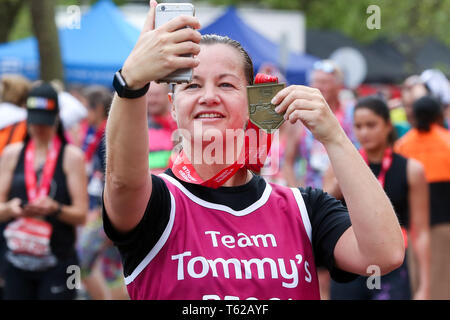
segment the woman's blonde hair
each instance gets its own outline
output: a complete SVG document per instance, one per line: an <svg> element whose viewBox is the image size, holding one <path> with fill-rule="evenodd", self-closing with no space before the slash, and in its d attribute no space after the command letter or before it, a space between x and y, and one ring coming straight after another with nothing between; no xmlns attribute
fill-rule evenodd
<svg viewBox="0 0 450 320"><path fill-rule="evenodd" d="M24 107L27 99L28 93L31 87L31 82L24 77L20 75L13 74L3 75L0 81L0 97L2 102L8 102L18 106Z"/></svg>

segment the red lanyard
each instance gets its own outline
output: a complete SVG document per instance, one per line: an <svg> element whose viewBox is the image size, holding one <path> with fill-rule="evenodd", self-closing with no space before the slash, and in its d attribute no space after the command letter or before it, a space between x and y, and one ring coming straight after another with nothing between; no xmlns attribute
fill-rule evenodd
<svg viewBox="0 0 450 320"><path fill-rule="evenodd" d="M242 161L242 157L244 154L242 151L240 159L231 165L222 170L214 176L207 180L203 180L198 174L186 155L183 150L182 150L173 163L172 170L175 176L181 180L190 183L197 184L208 187L216 189L222 185L235 174L238 170L244 166L244 161Z"/></svg>
<svg viewBox="0 0 450 320"><path fill-rule="evenodd" d="M53 139L52 144L48 152L42 173L39 186L37 186L37 178L34 169L35 145L33 140L30 141L27 146L25 152L25 181L28 200L30 202L34 201L35 199L47 196L50 190L51 183L54 173L60 149L61 149L62 143L59 137L55 136Z"/></svg>
<svg viewBox="0 0 450 320"><path fill-rule="evenodd" d="M199 176L183 150L179 154L173 164L172 169L175 176L181 180L189 183L198 184L213 188L217 188L224 184L228 180L240 169L244 167L258 173L264 164L264 159L261 159L261 155L267 156L271 146L272 134L268 134L249 121L246 130L252 129L256 131L257 142L255 147L250 144L248 135L245 135L245 146L236 162L222 170L211 178L205 181ZM255 78L255 84L261 83L278 82L278 78L277 77L261 74L257 74Z"/></svg>
<svg viewBox="0 0 450 320"><path fill-rule="evenodd" d="M93 139L92 140L88 145L85 151L85 156L86 162L90 162L92 158L94 153L97 149L99 145L105 131L106 125L106 120L104 120L97 129Z"/></svg>
<svg viewBox="0 0 450 320"><path fill-rule="evenodd" d="M381 170L377 178L383 188L384 188L385 184L385 180L386 174L392 164L393 159L392 154L392 149L390 148L386 148L384 152L384 153L381 165ZM367 164L369 164L369 162L367 154L364 149L361 148L359 151L361 155Z"/></svg>

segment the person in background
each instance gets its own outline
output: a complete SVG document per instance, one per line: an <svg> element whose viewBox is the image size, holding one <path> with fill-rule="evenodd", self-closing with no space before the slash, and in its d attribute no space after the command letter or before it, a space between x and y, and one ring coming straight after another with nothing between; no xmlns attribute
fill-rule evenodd
<svg viewBox="0 0 450 320"><path fill-rule="evenodd" d="M442 107L444 116L442 126L448 129L450 128L450 83L449 81L443 72L437 69L429 69L422 72L420 77L423 82L428 89L431 96L438 100Z"/></svg>
<svg viewBox="0 0 450 320"><path fill-rule="evenodd" d="M0 81L0 157L6 145L24 140L26 133L26 119L27 113L25 107L26 99L31 86L31 83L25 78L19 75L3 75Z"/></svg>
<svg viewBox="0 0 450 320"><path fill-rule="evenodd" d="M86 87L85 85L77 84L70 84L67 88L67 92L73 97L80 102L84 109L84 117L80 120L78 122L74 122L70 130L66 130L66 136L70 141L72 143L78 146L82 146L82 140L84 137L82 131L85 127L87 123L88 103L83 93L83 92Z"/></svg>
<svg viewBox="0 0 450 320"><path fill-rule="evenodd" d="M112 92L99 84L84 88L83 94L87 104L88 115L85 122L81 124L80 131L82 143L81 147L85 155L86 171L88 178L89 212L87 222L79 231L79 236L77 246L80 259L81 272L83 284L90 298L95 300L126 299L127 295L123 281L123 272L119 253L104 233L101 215L101 199L104 182L105 160L105 153L104 136L108 114L112 98Z"/></svg>
<svg viewBox="0 0 450 320"><path fill-rule="evenodd" d="M85 222L88 205L86 189L87 187L83 155L80 149L67 143L63 131L63 127L58 115L59 109L57 93L49 83L41 82L31 89L26 103L28 134L24 141L9 145L5 148L0 165L0 221L3 225L2 236L5 253L1 258L4 268L4 277L5 281L4 298L18 300L75 299L77 290L67 285L68 276L67 271L69 266L79 265L75 246L77 226Z"/></svg>
<svg viewBox="0 0 450 320"><path fill-rule="evenodd" d="M331 299L368 300L384 300L391 299L396 300L425 299L429 299L430 277L430 253L429 212L429 199L428 184L425 178L424 168L417 160L407 159L392 151L395 136L390 118L389 108L382 98L375 96L369 96L359 100L355 106L354 113L354 131L361 146L360 152L374 174L378 179L392 203L404 232L405 246L408 245L407 231L409 231L409 237L413 252L418 261L419 286L415 292L411 292L408 264L406 258L401 267L380 278L380 288L368 288L368 277L359 277L352 282L340 284L332 280L330 294ZM330 168L325 176L323 189L337 198L344 200Z"/></svg>
<svg viewBox="0 0 450 320"><path fill-rule="evenodd" d="M316 140L309 130L305 129L304 126L299 125L292 126L287 134L290 138L287 142L285 156L285 176L289 186L306 185L317 188L321 188L323 175L329 164L328 157L322 144ZM347 106L342 104L339 98L339 94L343 86L343 74L339 67L331 59L315 62L313 70L310 76L310 86L319 89L335 115L344 131L351 141L355 143L354 135L352 130L352 106Z"/></svg>
<svg viewBox="0 0 450 320"><path fill-rule="evenodd" d="M410 128L410 124L407 120L405 109L403 105L401 96L397 98L390 99L386 102L390 110L390 116L395 132L396 137L399 138L403 136Z"/></svg>
<svg viewBox="0 0 450 320"><path fill-rule="evenodd" d="M27 79L19 75L4 75L0 81L0 159L4 148L8 145L8 144L23 141L26 135L26 118L27 114L25 104L31 84ZM4 283L2 265L0 260L0 299L2 300ZM3 255L4 247L1 245L2 241L0 240L0 259ZM4 230L0 226L0 231ZM3 238L0 234L0 239Z"/></svg>
<svg viewBox="0 0 450 320"><path fill-rule="evenodd" d="M415 159L424 165L426 179L429 183L430 203L431 249L431 270L430 299L450 299L450 252L447 247L450 241L450 132L441 126L443 118L443 111L438 101L429 96L423 96L412 104L414 128L395 143L394 151L406 157Z"/></svg>
<svg viewBox="0 0 450 320"><path fill-rule="evenodd" d="M172 107L171 98L171 94L169 97L169 85L161 83L152 82L146 96L147 98L148 123L149 127L149 161L150 169L154 171L157 174L161 173L169 167L171 166L171 158L175 143L178 139L173 135L177 127L177 125L170 112Z"/></svg>
<svg viewBox="0 0 450 320"><path fill-rule="evenodd" d="M51 81L51 83L58 93L58 97L60 108L60 118L63 124L66 133L66 137L70 143L76 144L72 139L76 139L78 126L87 116L87 111L81 101L68 92L66 90L63 82L57 79Z"/></svg>
<svg viewBox="0 0 450 320"><path fill-rule="evenodd" d="M414 102L421 97L427 95L428 91L426 87L421 79L419 75L413 75L407 78L406 78L402 86L401 96L403 107L405 111L407 122L409 123L409 127L403 129L407 132L410 128L414 126L414 122L413 109L412 107Z"/></svg>
<svg viewBox="0 0 450 320"><path fill-rule="evenodd" d="M81 142L80 146L85 154L87 166L87 173L90 178L93 175L94 165L97 171L104 171L105 152L103 139L106 125L106 121L108 114L112 98L112 94L111 91L104 87L99 85L93 85L85 88L83 92L86 100L87 112L86 120L82 122L80 130Z"/></svg>
<svg viewBox="0 0 450 320"><path fill-rule="evenodd" d="M323 175L329 166L329 159L326 151L323 145L301 124L298 123L289 127L287 134L288 138L286 142L284 153L284 159L283 172L288 186L311 186L315 188L322 188ZM352 129L353 109L352 105L343 105L339 99L339 95L344 83L343 73L336 63L330 60L323 60L315 63L313 70L310 76L310 86L319 89L339 122L344 131L353 143L356 143ZM319 278L321 285L321 293L322 299L327 299L329 290L329 274L325 269L319 269Z"/></svg>

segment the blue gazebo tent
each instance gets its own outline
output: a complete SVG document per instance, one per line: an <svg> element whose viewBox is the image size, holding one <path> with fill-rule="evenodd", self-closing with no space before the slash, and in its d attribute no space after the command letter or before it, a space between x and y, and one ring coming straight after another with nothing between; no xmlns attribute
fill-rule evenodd
<svg viewBox="0 0 450 320"><path fill-rule="evenodd" d="M103 0L95 4L81 19L79 28L59 30L59 38L63 61L65 81L69 83L100 84L111 86L113 75L122 65L136 43L140 32L126 21L122 14L111 1ZM7 73L19 73L33 80L39 78L39 55L37 41L34 37L32 37L0 45L0 74Z"/></svg>

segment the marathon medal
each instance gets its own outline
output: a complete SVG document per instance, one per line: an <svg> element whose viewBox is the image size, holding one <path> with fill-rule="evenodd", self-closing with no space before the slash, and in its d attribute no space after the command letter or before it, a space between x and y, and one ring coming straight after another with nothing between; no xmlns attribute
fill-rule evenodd
<svg viewBox="0 0 450 320"><path fill-rule="evenodd" d="M271 99L281 90L285 87L285 84L266 83L268 84L260 84L251 86L247 86L247 90L249 109L249 113L250 121L258 127L268 133L270 133L274 130L279 128L284 122L283 114L278 113L274 110L276 106L271 103Z"/></svg>

